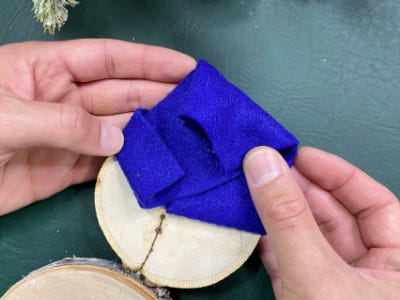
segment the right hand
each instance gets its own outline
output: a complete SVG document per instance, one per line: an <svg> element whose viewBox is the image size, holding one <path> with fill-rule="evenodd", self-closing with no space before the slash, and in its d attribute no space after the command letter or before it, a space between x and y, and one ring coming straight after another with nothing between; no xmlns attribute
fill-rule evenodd
<svg viewBox="0 0 400 300"><path fill-rule="evenodd" d="M277 299L304 299L355 300L400 299L400 204L397 198L386 188L355 167L337 156L309 147L301 148L291 171L278 152L266 147L259 147L249 152L244 161L244 168L251 194L256 208L268 234L261 239L259 246L260 256L270 276Z"/></svg>

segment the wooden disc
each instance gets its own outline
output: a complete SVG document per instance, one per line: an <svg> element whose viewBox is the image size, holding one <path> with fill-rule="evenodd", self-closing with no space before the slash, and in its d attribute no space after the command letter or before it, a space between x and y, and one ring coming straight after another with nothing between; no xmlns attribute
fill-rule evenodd
<svg viewBox="0 0 400 300"><path fill-rule="evenodd" d="M161 292L165 297L156 293L160 291L153 290L145 286L135 279L135 275L124 271L121 266L111 262L99 259L69 258L52 264L33 272L13 286L0 300L23 300L27 299L32 300L68 300L72 299L91 300L89 299L104 300L116 299L125 300L148 300L171 299L168 295L168 292Z"/></svg>
<svg viewBox="0 0 400 300"><path fill-rule="evenodd" d="M100 172L96 186L95 197L96 210L99 223L109 243L128 269L139 270L148 280L156 285L180 288L197 288L206 286L216 283L234 272L246 261L253 251L259 239L259 235L167 214L163 208L148 209L141 209L115 157L110 157L105 162Z"/></svg>

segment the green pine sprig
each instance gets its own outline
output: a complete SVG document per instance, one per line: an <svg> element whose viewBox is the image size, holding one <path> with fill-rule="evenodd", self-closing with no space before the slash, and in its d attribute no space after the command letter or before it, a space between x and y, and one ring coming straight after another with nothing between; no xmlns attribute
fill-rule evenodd
<svg viewBox="0 0 400 300"><path fill-rule="evenodd" d="M64 25L68 18L68 11L67 6L75 7L79 2L75 0L33 0L33 11L35 15L35 19L43 24L44 32L48 31L50 34L54 35L56 29L60 30L63 25Z"/></svg>

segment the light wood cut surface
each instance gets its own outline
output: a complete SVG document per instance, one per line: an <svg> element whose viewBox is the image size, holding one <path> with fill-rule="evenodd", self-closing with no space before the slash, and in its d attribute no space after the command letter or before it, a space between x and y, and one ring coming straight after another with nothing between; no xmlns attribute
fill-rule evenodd
<svg viewBox="0 0 400 300"><path fill-rule="evenodd" d="M95 195L96 210L99 223L109 243L121 259L126 267L132 270L139 270L148 280L156 285L183 288L198 288L213 284L228 276L240 267L247 259L254 249L260 236L250 233L167 214L163 208L158 208L147 210L140 208L134 195L117 161L113 156L105 161L98 178Z"/></svg>
<svg viewBox="0 0 400 300"><path fill-rule="evenodd" d="M62 264L54 267L47 267L39 270L32 273L16 284L0 299L3 300L69 300L73 299L88 300L108 300L112 299L125 300L156 300L158 299L152 291L125 274L101 266L87 265L73 265L71 264L63 265Z"/></svg>

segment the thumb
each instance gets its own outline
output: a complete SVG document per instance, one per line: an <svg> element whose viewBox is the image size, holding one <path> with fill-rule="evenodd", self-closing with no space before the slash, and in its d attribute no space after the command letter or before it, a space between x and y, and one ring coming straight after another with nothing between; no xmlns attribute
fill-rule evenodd
<svg viewBox="0 0 400 300"><path fill-rule="evenodd" d="M102 156L111 155L119 151L123 143L123 138L121 130L114 126L101 121L100 119L90 114L78 105L73 105L32 101L25 100L12 97L1 97L0 102L2 109L0 113L1 126L0 139L0 145L5 148L10 150L14 150L32 147L45 147L66 149L79 154Z"/></svg>
<svg viewBox="0 0 400 300"><path fill-rule="evenodd" d="M278 263L280 273L282 277L292 277L303 278L307 269L313 273L322 268L326 268L327 256L335 255L316 224L307 202L301 190L295 181L285 161L276 150L265 147L259 147L249 151L244 160L244 169L249 189L260 218L266 230Z"/></svg>

